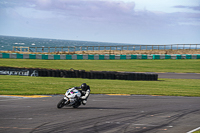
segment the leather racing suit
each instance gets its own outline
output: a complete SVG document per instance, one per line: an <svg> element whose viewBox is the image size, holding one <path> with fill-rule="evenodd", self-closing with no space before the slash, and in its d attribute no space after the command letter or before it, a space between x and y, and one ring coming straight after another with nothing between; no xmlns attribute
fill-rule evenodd
<svg viewBox="0 0 200 133"><path fill-rule="evenodd" d="M88 96L89 98L90 92L90 87L91 86L87 85L87 89L85 90L80 90L81 94L80 100L81 99L83 105L85 105L87 101ZM80 87L75 87L75 89L81 89L81 85Z"/></svg>

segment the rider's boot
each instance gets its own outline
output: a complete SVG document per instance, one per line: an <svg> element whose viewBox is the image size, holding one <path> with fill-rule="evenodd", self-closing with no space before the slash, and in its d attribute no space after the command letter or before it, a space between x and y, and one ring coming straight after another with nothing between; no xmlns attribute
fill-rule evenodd
<svg viewBox="0 0 200 133"><path fill-rule="evenodd" d="M87 101L88 100L83 100L82 103L84 105L86 105Z"/></svg>

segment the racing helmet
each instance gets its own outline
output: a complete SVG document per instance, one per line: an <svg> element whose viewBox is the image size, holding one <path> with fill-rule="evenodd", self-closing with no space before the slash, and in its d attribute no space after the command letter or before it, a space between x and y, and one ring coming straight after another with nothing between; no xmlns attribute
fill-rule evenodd
<svg viewBox="0 0 200 133"><path fill-rule="evenodd" d="M87 89L87 84L86 83L82 83L81 85L81 89L84 91L88 90Z"/></svg>

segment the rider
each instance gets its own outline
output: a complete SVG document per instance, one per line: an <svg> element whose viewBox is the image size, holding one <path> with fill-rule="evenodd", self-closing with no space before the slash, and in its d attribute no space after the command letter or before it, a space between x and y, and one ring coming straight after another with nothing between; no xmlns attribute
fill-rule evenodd
<svg viewBox="0 0 200 133"><path fill-rule="evenodd" d="M80 99L81 99L83 105L86 105L87 99L89 97L90 91L90 86L85 83L82 83L80 87L75 87L75 89L81 89L81 95Z"/></svg>

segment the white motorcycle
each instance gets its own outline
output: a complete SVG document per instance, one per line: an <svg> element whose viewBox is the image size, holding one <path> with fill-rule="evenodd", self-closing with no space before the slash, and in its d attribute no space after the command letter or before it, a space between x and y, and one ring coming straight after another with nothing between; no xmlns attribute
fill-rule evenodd
<svg viewBox="0 0 200 133"><path fill-rule="evenodd" d="M65 106L72 106L74 108L78 108L81 104L81 100L79 99L81 96L81 92L73 87L74 88L69 88L66 92L64 98L60 100L58 104L57 103L57 108L59 108L59 109Z"/></svg>

